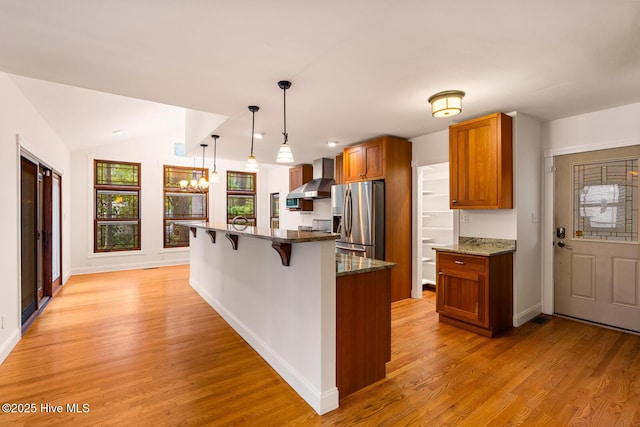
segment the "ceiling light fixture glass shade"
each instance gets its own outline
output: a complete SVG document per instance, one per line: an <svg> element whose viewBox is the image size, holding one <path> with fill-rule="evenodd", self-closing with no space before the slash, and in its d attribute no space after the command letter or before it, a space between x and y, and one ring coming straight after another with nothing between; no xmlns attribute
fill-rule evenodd
<svg viewBox="0 0 640 427"><path fill-rule="evenodd" d="M280 147L277 155L276 162L281 163L293 163L294 161L293 155L290 147L288 144L288 134L286 128L286 90L291 87L291 82L287 81L279 81L278 85L283 91L283 116L284 120L283 131L284 141Z"/></svg>
<svg viewBox="0 0 640 427"><path fill-rule="evenodd" d="M431 105L432 111L432 116L438 118L444 118L453 116L462 112L462 99L465 95L465 92L457 90L446 91L440 92L431 96L428 101Z"/></svg>
<svg viewBox="0 0 640 427"><path fill-rule="evenodd" d="M259 106L249 106L248 108L252 113L252 119L251 142L251 148L250 155L245 166L245 171L250 172L257 172L259 169L257 161L253 153L254 142L255 126L255 112L259 111Z"/></svg>
<svg viewBox="0 0 640 427"><path fill-rule="evenodd" d="M219 177L218 175L216 162L217 156L217 141L219 137L220 136L214 134L210 136L214 139L214 153L213 164L214 168L212 173L210 176L210 183L218 183L219 181Z"/></svg>

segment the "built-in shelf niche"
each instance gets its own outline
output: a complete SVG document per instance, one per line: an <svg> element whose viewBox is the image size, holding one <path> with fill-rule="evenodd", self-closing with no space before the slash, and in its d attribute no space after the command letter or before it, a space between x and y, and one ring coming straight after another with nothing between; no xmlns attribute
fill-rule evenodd
<svg viewBox="0 0 640 427"><path fill-rule="evenodd" d="M449 162L418 167L418 194L417 207L419 226L416 232L418 233L417 276L420 286L427 285L435 286L436 280L435 252L432 248L451 245L458 240L458 211L449 209Z"/></svg>

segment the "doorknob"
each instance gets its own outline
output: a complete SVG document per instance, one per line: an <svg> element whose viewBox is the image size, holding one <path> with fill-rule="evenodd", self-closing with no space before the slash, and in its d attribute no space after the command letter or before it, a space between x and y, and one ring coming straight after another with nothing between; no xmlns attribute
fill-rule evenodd
<svg viewBox="0 0 640 427"><path fill-rule="evenodd" d="M569 250L572 250L572 247L571 247L565 243L565 242L561 240L556 244L561 248L565 248Z"/></svg>

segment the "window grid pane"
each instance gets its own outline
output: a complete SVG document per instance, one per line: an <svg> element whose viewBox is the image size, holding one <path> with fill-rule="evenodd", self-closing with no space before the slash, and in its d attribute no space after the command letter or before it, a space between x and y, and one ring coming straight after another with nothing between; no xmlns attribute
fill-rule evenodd
<svg viewBox="0 0 640 427"><path fill-rule="evenodd" d="M116 162L99 160L95 160L95 185L129 186L139 187L139 174L140 164L136 163Z"/></svg>
<svg viewBox="0 0 640 427"><path fill-rule="evenodd" d="M180 181L183 180L189 181L194 180L198 180L203 174L208 181L208 169L194 168L175 166L164 166L164 188L167 190L188 192L188 190L183 190L180 186Z"/></svg>
<svg viewBox="0 0 640 427"><path fill-rule="evenodd" d="M175 193L165 192L165 218L198 218L196 219L206 218L207 214L206 195L198 193Z"/></svg>
<svg viewBox="0 0 640 427"><path fill-rule="evenodd" d="M97 246L102 251L117 251L139 249L139 225L138 221L97 221Z"/></svg>
<svg viewBox="0 0 640 427"><path fill-rule="evenodd" d="M255 173L249 173L228 171L227 176L227 192L241 192L254 193L256 192L255 185L256 177Z"/></svg>
<svg viewBox="0 0 640 427"><path fill-rule="evenodd" d="M573 176L574 228L573 237L580 239L632 242L638 242L638 159L627 159L595 163L574 165Z"/></svg>
<svg viewBox="0 0 640 427"><path fill-rule="evenodd" d="M97 190L96 201L96 213L97 219L136 219L140 216L138 214L139 200L137 191L119 191Z"/></svg>

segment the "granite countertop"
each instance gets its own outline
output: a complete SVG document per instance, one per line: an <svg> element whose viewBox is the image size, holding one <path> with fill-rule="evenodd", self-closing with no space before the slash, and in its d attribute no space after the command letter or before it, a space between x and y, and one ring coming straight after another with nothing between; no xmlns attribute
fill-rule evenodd
<svg viewBox="0 0 640 427"><path fill-rule="evenodd" d="M336 253L336 277L363 273L386 269L390 269L396 266L396 263L368 258L358 257L350 255Z"/></svg>
<svg viewBox="0 0 640 427"><path fill-rule="evenodd" d="M318 241L335 240L341 235L329 232L308 231L288 230L280 229L262 228L242 225L218 224L207 223L204 225L194 225L195 227L207 230L212 230L230 234L239 235L267 240L278 243L302 243Z"/></svg>
<svg viewBox="0 0 640 427"><path fill-rule="evenodd" d="M516 240L469 237L459 237L458 244L448 246L434 247L433 249L437 251L448 252L452 252L464 254L484 256L491 256L514 252L516 251Z"/></svg>

